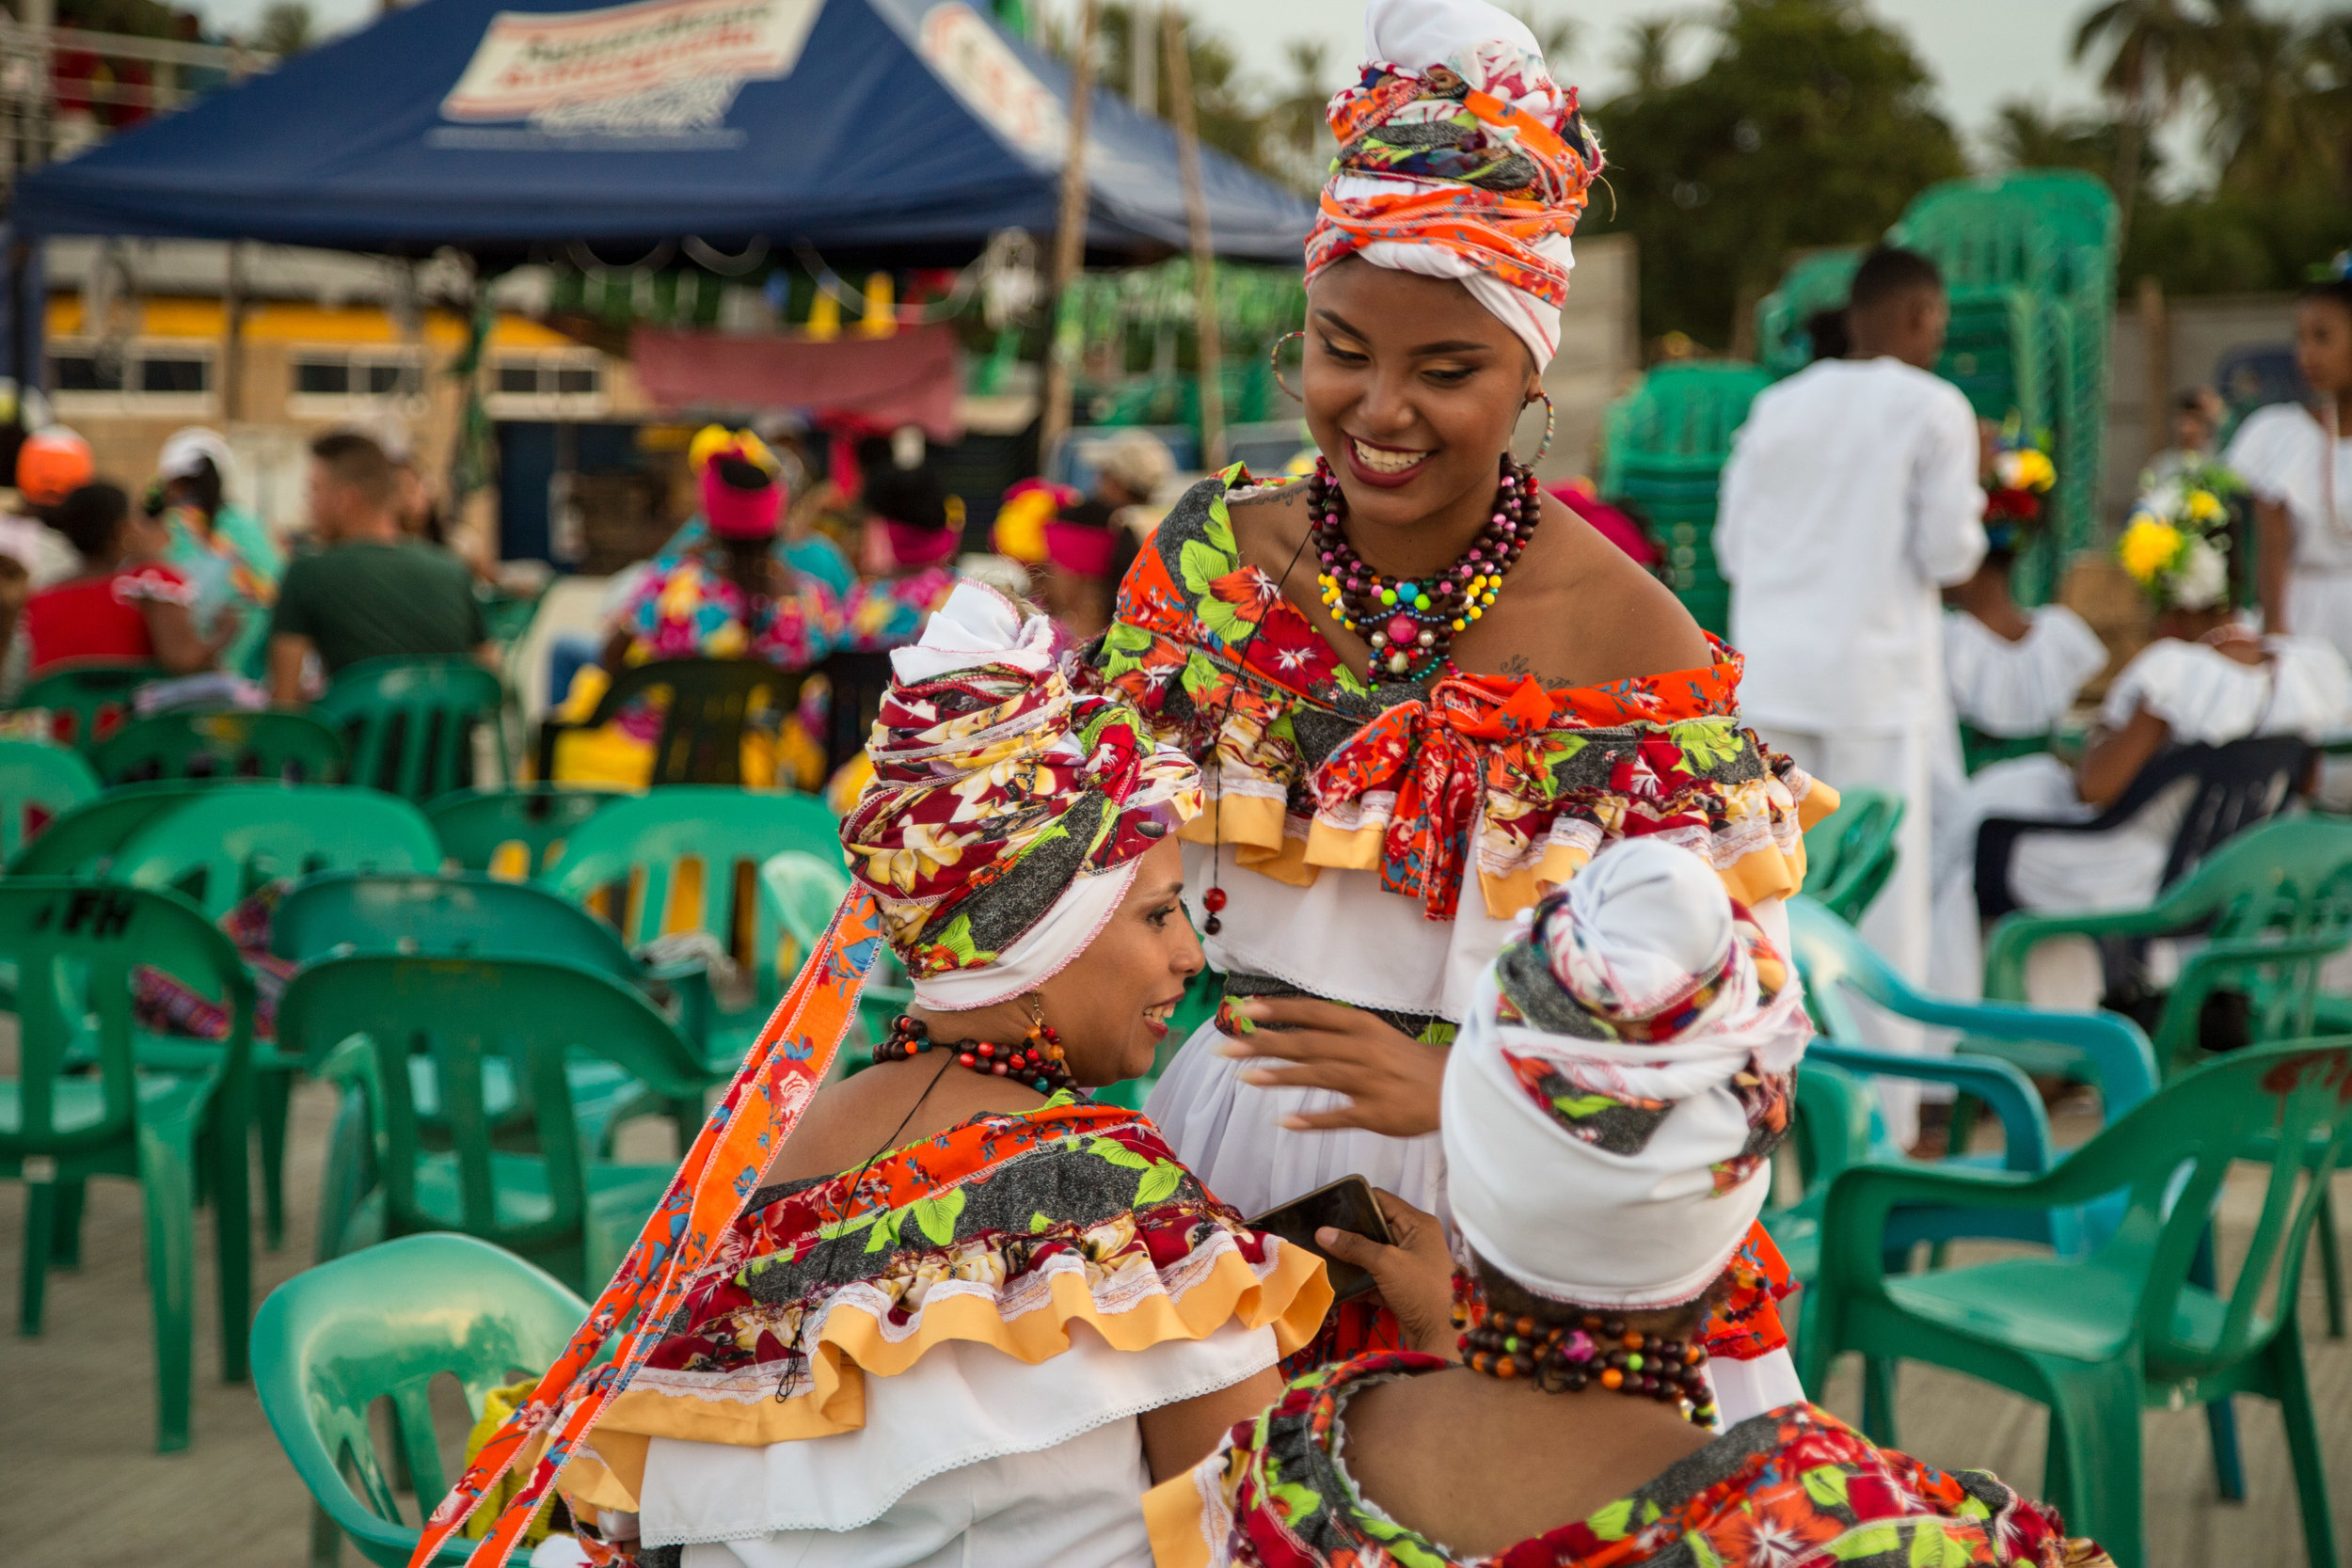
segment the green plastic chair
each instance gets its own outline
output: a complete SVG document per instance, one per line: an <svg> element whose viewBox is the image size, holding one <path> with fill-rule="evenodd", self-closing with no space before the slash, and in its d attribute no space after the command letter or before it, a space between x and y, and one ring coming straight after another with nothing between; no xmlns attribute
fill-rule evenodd
<svg viewBox="0 0 2352 1568"><path fill-rule="evenodd" d="M215 712L168 712L133 720L97 746L90 760L109 785L151 780L221 780L249 776L276 782L330 784L342 781L344 748L335 733L314 719L295 713L230 710Z"/></svg>
<svg viewBox="0 0 2352 1568"><path fill-rule="evenodd" d="M839 862L838 821L817 797L799 793L759 792L718 786L673 785L607 806L574 832L560 860L542 874L541 882L562 896L583 905L599 896L612 900L612 921L632 951L644 947L675 924L685 929L693 924L716 936L755 976L754 1003L742 1011L714 1016L707 1027L689 1030L707 1044L711 1064L731 1071L783 993L783 985L808 949L791 942L771 907L755 893L756 868L782 852L796 850ZM693 878L701 886L699 920L688 923L672 904L686 902ZM754 869L748 877L737 871L745 862Z"/></svg>
<svg viewBox="0 0 2352 1568"><path fill-rule="evenodd" d="M9 856L6 874L9 876L103 876L119 850L139 828L183 804L220 790L279 787L262 781L234 781L215 784L179 781L163 781L118 786L60 815L38 837L23 844Z"/></svg>
<svg viewBox="0 0 2352 1568"><path fill-rule="evenodd" d="M557 740L566 730L601 728L637 700L653 701L661 710L661 726L655 741L649 785L740 785L740 746L747 724L762 708L789 715L811 671L786 671L759 659L692 658L657 661L630 668L616 675L590 716L577 726L550 718L541 723L536 768L540 779L555 781Z"/></svg>
<svg viewBox="0 0 2352 1568"><path fill-rule="evenodd" d="M404 800L373 790L333 786L266 785L253 788L198 786L205 791L151 817L129 834L106 868L111 880L182 892L215 921L264 884L280 878L297 879L329 868L429 873L438 865L439 848L421 813ZM292 1074L301 1064L281 1048L258 1052L255 1127L262 1156L265 1235L272 1250L283 1242L283 1158Z"/></svg>
<svg viewBox="0 0 2352 1568"><path fill-rule="evenodd" d="M2025 997L2026 966L2033 947L2062 936L2080 936L2120 948L2161 938L2195 938L2196 945L2164 996L2153 1039L2156 1059L2168 1075L2209 1059L2202 1037L2217 998L2240 998L2249 1039L2256 1045L2308 1036L2325 1016L2330 1029L2352 1020L2352 1004L2323 1005L2319 973L2326 962L2352 942L2352 820L2312 816L2273 819L2227 841L2152 905L2139 910L2091 913L2012 912L1996 924L1985 949L1985 996L2001 1001ZM2322 1195L2329 1222L2321 1229L2318 1250L2330 1338L2342 1338L2346 1329L2345 1293L2331 1200Z"/></svg>
<svg viewBox="0 0 2352 1568"><path fill-rule="evenodd" d="M1900 797L1882 790L1854 787L1840 791L1840 808L1804 833L1807 892L1828 910L1849 923L1858 923L1893 873L1898 853L1898 834L1907 804Z"/></svg>
<svg viewBox="0 0 2352 1568"><path fill-rule="evenodd" d="M31 680L14 705L18 709L44 709L50 713L52 738L86 753L131 718L133 698L140 687L170 676L160 665L103 660L63 660Z"/></svg>
<svg viewBox="0 0 2352 1568"><path fill-rule="evenodd" d="M299 964L354 952L439 958L524 958L580 967L636 989L673 989L704 979L700 967L653 971L631 958L608 925L537 886L469 874L453 877L328 871L306 879L285 895L273 912L272 945L276 956ZM566 1073L575 1111L589 1147L607 1153L621 1124L636 1117L655 1113L671 1116L683 1151L699 1130L705 1109L699 1093L673 1102L660 1098L608 1061L590 1057L572 1060ZM329 1136L321 1181L319 1244L324 1259L375 1178L363 1085L349 1081ZM534 1115L523 1063L510 1063L486 1072L485 1108L495 1141L529 1132ZM443 1134L431 1063L419 1058L411 1063L411 1093L427 1135ZM690 1055L700 1060L700 1052L682 1040Z"/></svg>
<svg viewBox="0 0 2352 1568"><path fill-rule="evenodd" d="M475 783L476 731L489 726L501 781L511 777L503 723L504 689L498 676L466 657L433 659L370 658L343 668L309 712L344 740L349 757L348 780L421 803Z"/></svg>
<svg viewBox="0 0 2352 1568"><path fill-rule="evenodd" d="M1688 360L1664 363L1648 372L1633 388L1611 404L1606 416L1606 443L1601 492L1610 497L1624 496L1643 476L1685 477L1704 483L1704 493L1711 504L1715 480L1756 396L1772 383L1773 375L1758 365L1734 360Z"/></svg>
<svg viewBox="0 0 2352 1568"><path fill-rule="evenodd" d="M608 805L634 793L617 788L540 784L460 790L432 800L424 807L448 860L461 869L528 879L556 860L567 837L579 825Z"/></svg>
<svg viewBox="0 0 2352 1568"><path fill-rule="evenodd" d="M2096 1539L2126 1568L2144 1563L2139 1411L2255 1394L2280 1403L2312 1568L2333 1568L2334 1555L2325 1473L2296 1320L2295 1285L2326 1182L2342 1162L2351 1124L2352 1039L2244 1050L2182 1075L2043 1176L1855 1166L1833 1180L1823 1216L1821 1269L1809 1294L1798 1340L1799 1373L1807 1387L1820 1388L1837 1354L1924 1361L1978 1376L2051 1409L2044 1491L2074 1531ZM2020 1258L1921 1275L1890 1275L1882 1254L1888 1217L1901 1206L2042 1210L2089 1204L2122 1187L2129 1191L2127 1212L2113 1238L2087 1259ZM2227 1292L2198 1283L2210 1220L2231 1164L2265 1141L2278 1151L2243 1266ZM1896 1444L1891 1404L1865 1428L1875 1442Z"/></svg>
<svg viewBox="0 0 2352 1568"><path fill-rule="evenodd" d="M0 739L0 856L12 858L27 843L69 811L95 799L102 789L97 776L77 752L60 746L34 740Z"/></svg>
<svg viewBox="0 0 2352 1568"><path fill-rule="evenodd" d="M759 867L761 895L789 946L782 951L799 955L791 973L814 952L852 883L837 854L828 857L799 850L787 850L768 858ZM852 1069L870 1064L871 1045L886 1037L891 1020L914 1003L914 994L902 969L885 947L859 997L858 1010L868 1057L852 1064ZM784 977L785 962L779 957L779 979Z"/></svg>
<svg viewBox="0 0 2352 1568"><path fill-rule="evenodd" d="M1963 721L1958 726L1964 771L1972 776L1995 763L2049 752L2057 736L2056 731L2023 736L1996 736L1981 731Z"/></svg>
<svg viewBox="0 0 2352 1568"><path fill-rule="evenodd" d="M1766 369L1777 376L1791 375L1810 363L1815 355L1806 324L1820 310L1843 307L1850 295L1851 280L1864 253L1859 247L1839 247L1808 254L1791 264L1776 289L1756 307L1758 356Z"/></svg>
<svg viewBox="0 0 2352 1568"><path fill-rule="evenodd" d="M259 1402L290 1463L315 1502L311 1564L333 1568L344 1535L375 1568L406 1568L421 1533L403 1520L392 1481L403 1474L411 1481L421 1514L437 1503L449 1485L432 1421L429 1385L443 1373L455 1375L470 1416L478 1421L491 1391L553 1364L587 1315L588 1304L548 1274L491 1244L465 1235L433 1234L403 1238L309 1270L272 1291L253 1319L251 1352ZM387 1398L392 1404L395 1451L379 1455L369 1418L372 1406ZM475 1543L462 1539L444 1546L434 1563L462 1564Z"/></svg>
<svg viewBox="0 0 2352 1568"><path fill-rule="evenodd" d="M109 877L141 886L172 887L187 894L215 920L273 879L304 877L327 868L430 873L439 867L440 848L421 811L405 800L373 789L319 785L276 785L205 792L155 816L132 832L111 859Z"/></svg>
<svg viewBox="0 0 2352 1568"><path fill-rule="evenodd" d="M698 1095L707 1075L657 1008L631 987L571 965L519 958L426 958L355 953L307 966L289 984L277 1015L280 1047L298 1052L314 1075L365 1085L381 1185L361 1201L346 1231L328 1249L339 1255L373 1239L452 1229L481 1237L538 1262L577 1289L589 1291L609 1279L669 1183L674 1165L609 1164L593 1159L576 1114L567 1068L576 1056L605 1059L668 1100ZM490 1080L509 1070L516 1063L528 1089L532 1148L501 1148L489 1114ZM425 1057L435 1075L433 1107L453 1146L445 1151L427 1148L410 1073L380 1070L384 1057Z"/></svg>
<svg viewBox="0 0 2352 1568"><path fill-rule="evenodd" d="M255 995L251 980L230 942L186 901L170 894L45 879L0 882L0 951L17 969L18 1064L14 1077L0 1081L0 1174L28 1182L20 1301L20 1333L41 1334L46 1272L78 1216L82 1186L95 1177L129 1178L141 1183L157 1368L157 1449L173 1452L189 1445L197 1203L200 1190L214 1205L222 1378L234 1383L246 1377L246 1329L251 1283L246 1143ZM184 1045L168 1063L135 1060L134 971L141 965L162 970L226 1006L232 1023L225 1041Z"/></svg>

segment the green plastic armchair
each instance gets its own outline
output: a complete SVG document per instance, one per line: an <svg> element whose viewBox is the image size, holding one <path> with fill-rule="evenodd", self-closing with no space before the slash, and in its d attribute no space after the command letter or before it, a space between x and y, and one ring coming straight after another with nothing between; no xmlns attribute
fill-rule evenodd
<svg viewBox="0 0 2352 1568"><path fill-rule="evenodd" d="M518 958L429 958L355 954L307 966L289 983L277 1016L281 1048L299 1051L312 1073L341 1082L357 1077L365 1086L381 1185L363 1199L331 1249L339 1254L373 1238L455 1229L507 1246L584 1291L607 1280L670 1181L671 1164L634 1165L596 1161L580 1125L567 1068L580 1055L607 1060L665 1099L698 1095L707 1074L660 1012L631 987L570 965ZM525 1085L532 1125L528 1149L503 1147L490 1116L491 1081L512 1070ZM433 1110L448 1132L448 1149L430 1148L410 1072L383 1070L384 1062L423 1057L433 1073Z"/></svg>
<svg viewBox="0 0 2352 1568"><path fill-rule="evenodd" d="M92 659L60 661L31 680L14 705L19 709L44 709L50 714L52 737L87 754L100 741L110 736L131 717L133 698L140 687L170 676L160 665Z"/></svg>
<svg viewBox="0 0 2352 1568"><path fill-rule="evenodd" d="M424 809L447 856L460 869L528 880L557 860L570 832L608 804L629 798L632 791L595 786L532 784L462 790L433 800Z"/></svg>
<svg viewBox="0 0 2352 1568"><path fill-rule="evenodd" d="M704 785L736 786L741 784L740 748L747 721L762 708L790 714L810 671L786 671L758 658L698 658L667 659L631 667L615 676L589 717L576 726L551 717L542 722L538 739L537 769L540 779L555 780L559 736L569 729L594 730L612 721L627 706L644 700L658 703L662 721L654 744L649 784L658 786Z"/></svg>
<svg viewBox="0 0 2352 1568"><path fill-rule="evenodd" d="M1805 833L1806 881L1812 896L1844 920L1857 923L1893 874L1898 850L1897 836L1906 809L1903 799L1884 791L1856 787L1841 791L1839 808Z"/></svg>
<svg viewBox="0 0 2352 1568"><path fill-rule="evenodd" d="M126 1178L141 1183L157 1368L158 1450L180 1450L189 1444L197 1203L201 1190L215 1207L223 1379L243 1380L251 1273L246 1145L255 997L252 982L232 945L194 907L173 894L46 879L0 882L0 952L17 971L18 1062L13 1076L0 1080L0 1175L27 1182L19 1331L36 1337L42 1331L45 1278L60 1240L76 1225L82 1186L92 1178ZM223 1005L231 1022L225 1040L183 1046L168 1062L134 1058L133 973L142 965L163 971Z"/></svg>
<svg viewBox="0 0 2352 1568"><path fill-rule="evenodd" d="M2140 1412L2253 1393L2281 1406L2312 1568L2333 1568L2335 1557L2323 1463L2296 1313L2296 1280L2328 1178L2342 1164L2352 1120L2352 1038L2243 1050L2181 1075L2044 1175L1859 1165L1835 1178L1823 1214L1821 1267L1806 1304L1797 1347L1800 1378L1819 1389L1837 1354L1924 1361L1971 1374L2050 1408L2045 1493L2075 1532L2095 1538L2126 1568L2142 1565ZM2026 1257L1918 1275L1895 1275L1884 1266L1883 1241L1890 1215L1908 1206L2041 1211L2088 1204L2122 1187L2129 1192L2126 1216L2107 1243L2087 1258ZM2230 1167L2267 1136L2278 1149L2242 1266L2227 1292L2198 1283L2210 1222ZM1891 1403L1865 1421L1873 1441L1896 1442Z"/></svg>
<svg viewBox="0 0 2352 1568"><path fill-rule="evenodd" d="M462 1234L427 1234L399 1239L302 1273L272 1291L253 1319L251 1352L260 1403L290 1463L314 1500L312 1568L333 1568L344 1534L376 1568L406 1568L421 1533L403 1521L391 1477L410 1477L421 1515L438 1502L448 1484L432 1420L429 1384L443 1373L455 1375L469 1416L479 1418L489 1392L555 1361L588 1313L587 1304L553 1277L496 1246ZM370 1408L380 1399L391 1402L395 1453L379 1456L370 1421ZM443 1547L435 1563L461 1564L475 1543L460 1539Z"/></svg>
<svg viewBox="0 0 2352 1568"><path fill-rule="evenodd" d="M19 846L8 860L7 876L105 876L115 855L137 829L192 800L218 791L281 787L262 781L244 780L213 784L180 780L118 785L62 813L36 837Z"/></svg>
<svg viewBox="0 0 2352 1568"><path fill-rule="evenodd" d="M360 661L341 670L309 712L344 740L349 755L348 780L421 803L475 783L476 731L486 724L497 742L492 748L501 779L510 777L503 727L504 688L498 676L466 657L433 659L379 658Z"/></svg>
<svg viewBox="0 0 2352 1568"><path fill-rule="evenodd" d="M67 812L97 798L102 788L97 776L78 753L60 746L32 740L0 739L0 856L13 857L22 847Z"/></svg>
<svg viewBox="0 0 2352 1568"><path fill-rule="evenodd" d="M779 924L780 909L756 892L758 867L779 853L796 850L839 864L838 822L819 799L806 794L745 790L724 786L672 785L608 805L573 832L559 861L540 876L542 884L574 902L605 901L625 942L635 951L669 931L698 928L714 934L754 976L753 1004L736 1012L715 1013L707 1030L689 1027L713 1067L732 1074L808 949Z"/></svg>
<svg viewBox="0 0 2352 1568"><path fill-rule="evenodd" d="M95 748L90 761L108 784L156 779L223 780L246 776L276 782L327 784L341 783L344 762L343 744L331 730L307 715L287 712L214 711L175 711L132 720Z"/></svg>

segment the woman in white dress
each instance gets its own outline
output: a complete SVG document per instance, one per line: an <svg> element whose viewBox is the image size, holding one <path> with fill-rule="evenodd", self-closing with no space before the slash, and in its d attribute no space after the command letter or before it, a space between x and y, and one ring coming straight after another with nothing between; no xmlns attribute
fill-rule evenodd
<svg viewBox="0 0 2352 1568"><path fill-rule="evenodd" d="M1940 867L1938 945L1961 955L1954 967L1971 980L1958 994L1977 995L1980 926L1975 890L1973 847L1977 825L1989 816L2085 821L2124 796L2143 768L2174 745L2220 745L2255 736L2296 735L2314 742L2352 722L2352 670L2333 645L2315 638L2254 634L2232 609L2229 531L2205 533L2182 559L2206 548L2219 557L2160 574L2146 584L2158 606L2157 638L2128 662L2110 686L2078 769L2072 772L2047 753L1998 763L1971 778L1963 795L1970 853ZM2025 833L2017 843L2008 874L2010 892L2023 908L2092 911L2137 907L2153 900L2196 781L2185 778L2156 796L2122 824L2101 833ZM2098 1001L2097 976L2086 952L2061 958L2073 944L2053 944L2039 953L2029 983L2039 1005L2087 1006Z"/></svg>
<svg viewBox="0 0 2352 1568"><path fill-rule="evenodd" d="M2249 416L2232 442L2224 459L2252 488L2258 502L2258 593L2267 629L2324 640L2352 658L2352 279L2339 279L2309 289L2297 308L2296 362L2317 400L2312 408L2291 403L2264 408Z"/></svg>

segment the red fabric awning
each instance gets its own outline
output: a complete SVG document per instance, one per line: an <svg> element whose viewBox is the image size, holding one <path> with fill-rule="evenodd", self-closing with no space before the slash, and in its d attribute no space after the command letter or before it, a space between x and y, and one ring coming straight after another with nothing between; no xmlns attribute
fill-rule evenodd
<svg viewBox="0 0 2352 1568"><path fill-rule="evenodd" d="M961 436L955 410L961 383L956 339L947 324L931 324L877 339L850 335L830 341L636 328L630 338L633 371L648 397L667 411L796 408L825 418L854 417L886 429L913 422L933 440L951 443Z"/></svg>

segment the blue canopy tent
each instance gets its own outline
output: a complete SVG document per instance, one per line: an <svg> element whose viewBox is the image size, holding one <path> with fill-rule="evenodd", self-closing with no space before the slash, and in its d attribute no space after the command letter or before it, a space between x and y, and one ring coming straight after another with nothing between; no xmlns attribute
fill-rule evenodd
<svg viewBox="0 0 2352 1568"><path fill-rule="evenodd" d="M966 0L656 0L583 9L580 0L426 0L194 106L29 175L18 184L11 220L20 237L67 233L232 238L397 254L453 245L491 261L518 260L550 241L645 246L691 235L723 248L761 239L931 264L969 258L999 229L1054 230L1068 133L1068 68L1004 31ZM1187 244L1173 131L1098 89L1088 140L1089 251L1154 254ZM1207 149L1202 174L1216 251L1239 259L1296 262L1312 213L1308 201Z"/></svg>

